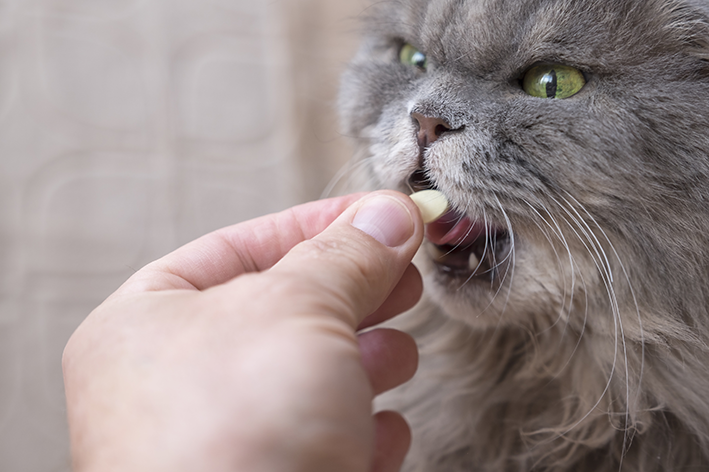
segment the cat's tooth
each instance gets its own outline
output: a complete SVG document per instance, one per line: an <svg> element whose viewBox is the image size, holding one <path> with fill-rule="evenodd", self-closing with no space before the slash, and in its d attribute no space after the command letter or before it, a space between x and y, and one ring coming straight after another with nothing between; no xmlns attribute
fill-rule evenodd
<svg viewBox="0 0 709 472"><path fill-rule="evenodd" d="M469 262L468 260L469 266L470 271L474 271L479 268L480 264L480 260L474 251L471 251L471 252L469 256Z"/></svg>
<svg viewBox="0 0 709 472"><path fill-rule="evenodd" d="M442 192L435 190L425 190L414 193L410 196L421 212L424 225L435 221L445 214L449 207L449 202Z"/></svg>

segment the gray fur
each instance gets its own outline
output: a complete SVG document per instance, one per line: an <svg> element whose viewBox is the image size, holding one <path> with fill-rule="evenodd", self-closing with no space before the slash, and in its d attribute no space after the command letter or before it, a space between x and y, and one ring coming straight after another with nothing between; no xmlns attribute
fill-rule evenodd
<svg viewBox="0 0 709 472"><path fill-rule="evenodd" d="M424 253L419 258L427 288L427 299L405 317L404 326L416 336L423 355L416 379L389 395L383 404L403 411L414 429L414 444L404 470L412 472L513 471L709 471L709 2L694 0L384 0L369 8L365 41L345 76L340 100L345 132L355 138L374 185L407 191L407 179L421 164L433 184L464 214L512 230L515 249L493 283L461 282L438 273ZM590 80L579 94L564 100L537 99L524 94L517 80L526 69L539 62L563 63L583 70ZM461 132L446 134L419 154L411 111L442 117ZM431 65L426 72L398 63L397 52L405 41L425 52Z"/></svg>

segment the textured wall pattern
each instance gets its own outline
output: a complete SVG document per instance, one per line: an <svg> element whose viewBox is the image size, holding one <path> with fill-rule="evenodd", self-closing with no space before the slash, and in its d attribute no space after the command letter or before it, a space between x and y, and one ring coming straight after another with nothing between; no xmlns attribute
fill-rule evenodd
<svg viewBox="0 0 709 472"><path fill-rule="evenodd" d="M348 53L334 30L353 36L357 22L347 20L359 7L334 6L314 0L0 0L0 291L0 471L16 472L67 471L69 462L60 360L65 341L85 316L138 267L207 231L317 197L347 153L332 123L331 105L337 75Z"/></svg>

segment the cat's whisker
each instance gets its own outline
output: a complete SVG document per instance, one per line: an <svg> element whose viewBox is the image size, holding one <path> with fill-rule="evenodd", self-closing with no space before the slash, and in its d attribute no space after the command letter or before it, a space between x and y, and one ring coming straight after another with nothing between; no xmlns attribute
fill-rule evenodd
<svg viewBox="0 0 709 472"><path fill-rule="evenodd" d="M568 254L571 285L568 296L569 299L568 306L569 313L572 310L576 284L576 263L574 259L573 254L556 219L550 211L543 205L544 211L555 226L548 222L531 203L525 200L525 203L539 219L545 223L545 224L562 244ZM564 364L553 378L557 378L568 366L571 362L581 343L588 321L588 296L585 296L584 316L582 324L578 334L576 342L568 358ZM557 266L561 272L564 268L561 259L551 238L546 231L536 220L532 220L533 222L548 241L557 261ZM540 334L549 331L562 319L567 297L566 277L561 277L564 287L563 301L560 310L559 316L552 325L544 329ZM585 294L587 285L582 273L578 274ZM563 338L563 333L559 340L560 347L563 339ZM568 319L564 330L565 332L569 325Z"/></svg>
<svg viewBox="0 0 709 472"><path fill-rule="evenodd" d="M624 330L616 295L615 290L611 282L612 278L607 274L611 270L609 265L604 265L601 259L601 252L605 254L597 239L590 239L588 228L583 228L584 223L582 218L574 217L574 214L558 202L554 200L571 219L570 221L562 216L567 225L586 249L601 275L601 279L606 289L610 305L614 328L614 355L606 386L593 407L573 425L563 433L566 434L581 423L592 414L607 394L615 374L618 358L619 345L622 345L626 376L626 397L629 387L627 349ZM578 232L574 226L578 228Z"/></svg>
<svg viewBox="0 0 709 472"><path fill-rule="evenodd" d="M514 273L516 260L515 259L515 240L514 233L511 222L508 215L497 196L495 196L497 204L504 218L510 247L508 252L500 263L501 264L506 264L505 272L501 278L500 283L501 288L507 281L507 295L501 311L500 318L501 319L505 312L509 302L514 278ZM509 281L506 280L509 273Z"/></svg>
<svg viewBox="0 0 709 472"><path fill-rule="evenodd" d="M643 367L644 369L645 348L643 323L636 295L627 270L615 247L603 229L596 220L580 202L567 192L567 196L573 200L600 232L612 251L618 263L628 287L632 298L636 316L639 324L640 343L642 351L641 352L640 376L642 377Z"/></svg>
<svg viewBox="0 0 709 472"><path fill-rule="evenodd" d="M490 289L493 290L494 289L494 285L496 270L496 257L495 250L493 249L496 245L496 235L491 234L492 232L486 220L485 225L486 237L486 241L490 241L489 249L490 251L490 265L489 269L484 272L486 273L490 273ZM498 290L493 297L493 300L498 295L499 289ZM483 258L485 257L485 253L483 253ZM488 249L488 246L485 248Z"/></svg>
<svg viewBox="0 0 709 472"><path fill-rule="evenodd" d="M546 206L542 205L545 213L554 225L554 227L528 202L524 201L536 215L549 226L554 235L562 244L568 255L571 273L571 290L569 298L569 312L573 302L573 289L575 281L574 261L571 249L556 219ZM559 315L552 325L548 327L545 331L553 328L564 316L565 303L567 296L567 290L566 277L561 277L563 284L563 298L564 302L559 310ZM557 264L561 272L562 268L561 261L554 244L546 233L542 232L548 240L557 259Z"/></svg>
<svg viewBox="0 0 709 472"><path fill-rule="evenodd" d="M553 197L550 197L566 214L576 226L583 234L583 238L577 233L579 239L589 251L593 253L592 256L597 263L596 265L601 273L607 280L609 284L613 284L613 278L612 269L605 251L595 235L590 229L583 219L575 211L571 211ZM588 240L588 246L583 242ZM589 245L594 250L589 249ZM571 228L573 226L569 224Z"/></svg>
<svg viewBox="0 0 709 472"><path fill-rule="evenodd" d="M576 342L567 360L563 366L561 366L557 375L558 376L568 367L572 360L575 354L578 350L580 346L587 326L588 320L588 316L589 304L588 295L584 296L584 300L583 321L580 329L578 333ZM581 275L580 273L581 283L584 293L586 293L587 285L582 273ZM572 293L572 299L573 297L573 292ZM568 321L567 324L568 327ZM560 342L561 345L561 339Z"/></svg>
<svg viewBox="0 0 709 472"><path fill-rule="evenodd" d="M461 290L466 284L470 282L480 267L485 257L488 250L493 251L493 258L494 256L494 250L489 246L488 241L490 241L489 233L490 229L486 211L483 208L483 220L485 231L485 245L483 249L482 255L475 270L473 270L470 276L459 286L458 290ZM492 296L486 307L481 310L477 316L478 317L482 316L491 308L504 284L500 282L496 291ZM502 313L498 317L497 327L501 323ZM489 270L484 272L489 272Z"/></svg>
<svg viewBox="0 0 709 472"><path fill-rule="evenodd" d="M557 438L565 437L570 432L583 423L598 407L610 389L616 368L618 357L619 335L624 340L622 324L613 288L609 285L607 277L601 277L604 283L611 303L613 317L615 338L614 347L614 355L611 367L604 390L598 397L594 405L580 418L573 423L562 429L558 428L544 428L536 430L533 434L551 434L554 435L541 443L548 443ZM587 245L594 246L593 241L583 237L581 227L581 233L574 228L575 225L561 215L561 219L565 222L566 226L572 231L587 250L598 270L601 271L602 263L593 256L599 254ZM545 209L557 226L560 234L563 234L555 219L545 207ZM572 220L577 226L579 221ZM624 349L626 361L627 365L627 354ZM585 315L584 326L585 327L587 315ZM542 221L547 221L543 217ZM578 338L580 343L581 337Z"/></svg>
<svg viewBox="0 0 709 472"><path fill-rule="evenodd" d="M360 156L354 156L341 167L322 192L319 199L330 198L335 192L335 190L342 181L346 179L348 180L352 180L355 173L362 169L366 168L373 160L373 156L358 157Z"/></svg>
<svg viewBox="0 0 709 472"><path fill-rule="evenodd" d="M590 256L598 271L603 275L604 271L610 271L610 267L604 266L596 244L589 238L587 233L583 228L578 219L572 218L570 221L562 215L559 216L582 244ZM613 287L609 280L613 277L602 277L603 282L607 292L613 316L614 324L616 335L616 349L617 347L617 337L619 312L616 295ZM615 367L617 356L617 351L614 355L613 367ZM587 313L584 313L584 326L587 321ZM610 385L613 376L609 375L608 385ZM599 397L599 403L605 394L605 393ZM621 327L621 337L622 335L622 325ZM558 201L554 200L559 205ZM561 233L561 228L558 229ZM581 340L579 337L579 344ZM601 247L600 251L603 251Z"/></svg>
<svg viewBox="0 0 709 472"><path fill-rule="evenodd" d="M573 308L576 281L576 263L569 245L557 220L547 208L543 206L545 212L554 224L555 228L544 218L540 214L529 202L525 202L532 210L551 230L554 234L562 243L568 255L571 285L568 297L568 309L570 314ZM566 361L558 370L553 378L557 378L568 367L581 344L588 320L588 296L584 296L584 300L583 321L573 348ZM559 316L551 326L545 329L542 333L551 330L562 319L567 297L567 292L566 277L560 277L564 285L564 292L562 306L560 307ZM540 229L549 242L557 259L558 267L561 272L562 266L560 258L553 243L550 238L535 220L535 224ZM566 330L568 329L570 320L567 318L563 333L559 338L559 347L561 347ZM585 294L587 285L582 273L580 273L583 290Z"/></svg>
<svg viewBox="0 0 709 472"><path fill-rule="evenodd" d="M446 254L446 255L450 254L462 247L462 242L458 242L452 246L450 250ZM473 229L472 225L465 233L461 238L460 236L460 241L464 241L471 233ZM463 215L458 215L456 225L466 217ZM481 262L480 261L476 269L480 267ZM466 283L464 282L463 286ZM487 245L487 238L486 243Z"/></svg>
<svg viewBox="0 0 709 472"><path fill-rule="evenodd" d="M471 275L458 287L457 291L460 291L466 284L470 282L482 265L486 253L488 249L488 243L489 239L488 234L488 229L487 216L485 211L483 208L483 219L485 231L484 245L481 257L479 258L477 266L472 271ZM472 227L468 229L465 235L467 238L472 230ZM461 245L457 243L456 248ZM464 237L462 240L466 239Z"/></svg>
<svg viewBox="0 0 709 472"><path fill-rule="evenodd" d="M505 220L509 240L510 247L508 252L504 259L498 264L492 267L496 267L510 260L506 267L505 272L500 279L497 289L491 298L491 300L485 309L481 312L479 316L486 312L492 305L497 298L502 288L507 280L508 273L511 275L507 284L507 294L496 323L495 332L499 330L510 298L514 276L515 260L515 245L514 234L511 222L506 212L497 198L496 199ZM486 214L484 212L484 217L486 232L488 227ZM486 235L486 241L490 239L486 233ZM484 251L483 256L484 259Z"/></svg>
<svg viewBox="0 0 709 472"><path fill-rule="evenodd" d="M611 309L614 320L614 324L619 324L624 355L627 365L627 353L625 343L625 337L620 316L620 310L617 302L617 298L613 284L612 271L604 250L600 245L595 237L592 239L589 233L592 233L582 218L578 218L558 201L554 200L564 211L571 219L571 221L562 216L568 227L575 233L577 238L584 246L602 277L601 278L606 289L608 296ZM605 266L603 263L604 259L606 262ZM579 232L574 228L579 228Z"/></svg>
<svg viewBox="0 0 709 472"><path fill-rule="evenodd" d="M631 295L635 309L640 337L641 354L640 364L634 402L637 402L641 392L641 387L644 369L645 357L645 348L643 323L637 299L628 274L624 264L613 244L606 233L596 220L580 202L567 192L567 196L583 211L586 216L600 232L612 251L621 269ZM629 449L632 441L632 437L628 437L629 432L633 429L629 427L631 402L630 395L630 377L625 340L623 336L623 344L625 356L626 396L625 433L624 439L623 452L620 462L621 468L623 458ZM568 205L573 208L573 206L566 200Z"/></svg>
<svg viewBox="0 0 709 472"><path fill-rule="evenodd" d="M620 318L620 309L617 303L617 299L613 282L612 270L606 254L597 238L585 220L569 202L565 199L565 203L573 210L574 215L569 214L576 224L583 227L580 228L591 245L598 248L603 255L606 263L608 278L608 285L613 292L613 301L614 313L618 316L620 325L624 352L626 355L625 361L626 375L626 382L628 382L629 376L627 361L625 334L622 328L622 321ZM606 236L606 240L613 250L619 263L622 264L612 244ZM585 213L590 217L591 215L584 209ZM579 202L579 206L583 209L583 207ZM596 254L599 254L597 249ZM567 212L569 211L564 207ZM596 222L596 226L599 227Z"/></svg>

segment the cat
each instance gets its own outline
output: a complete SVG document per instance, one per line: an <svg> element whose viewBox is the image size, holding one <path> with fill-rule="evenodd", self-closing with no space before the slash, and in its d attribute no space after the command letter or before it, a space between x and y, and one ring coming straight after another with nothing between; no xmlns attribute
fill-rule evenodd
<svg viewBox="0 0 709 472"><path fill-rule="evenodd" d="M632 471L709 471L709 0L381 0L367 8L363 44L343 76L339 101L344 133L355 139L358 164L374 187L413 191L431 188L444 192L452 210L427 228L427 238L416 260L425 280L426 296L414 310L402 316L401 326L415 336L421 352L420 368L413 380L384 397L382 406L402 411L413 429L413 443L403 470L410 472Z"/></svg>

